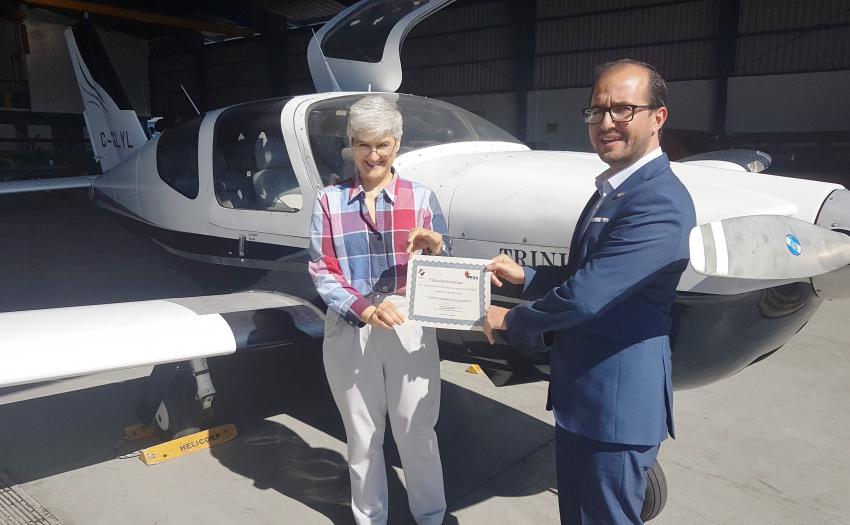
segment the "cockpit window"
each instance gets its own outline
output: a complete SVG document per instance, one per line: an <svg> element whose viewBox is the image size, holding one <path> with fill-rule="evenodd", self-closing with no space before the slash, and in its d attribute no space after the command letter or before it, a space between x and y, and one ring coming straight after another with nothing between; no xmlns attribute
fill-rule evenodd
<svg viewBox="0 0 850 525"><path fill-rule="evenodd" d="M521 142L497 126L472 113L442 101L409 95L392 95L387 96L398 97L397 102L403 117L403 133L399 154L437 145L458 142L481 141L508 142L520 144ZM365 95L361 94L337 97L314 103L308 110L307 127L311 148L320 177L326 186L354 176L353 157L346 133L349 107Z"/></svg>
<svg viewBox="0 0 850 525"><path fill-rule="evenodd" d="M225 110L216 120L213 147L213 178L216 197L221 206L228 208L290 212L295 212L303 208L303 196L289 158L282 134L281 123L281 111L288 99L276 99L243 104Z"/></svg>
<svg viewBox="0 0 850 525"><path fill-rule="evenodd" d="M160 135L156 149L156 156L157 170L161 179L184 196L191 199L196 199L199 189L198 144L200 127L203 117L199 116L167 129Z"/></svg>
<svg viewBox="0 0 850 525"><path fill-rule="evenodd" d="M413 11L427 4L431 0L410 0L404 1L392 0L374 1L368 6L354 11L339 23L324 36L322 44L322 50L326 56L336 58L377 63L382 60L385 44L389 34L398 21Z"/></svg>

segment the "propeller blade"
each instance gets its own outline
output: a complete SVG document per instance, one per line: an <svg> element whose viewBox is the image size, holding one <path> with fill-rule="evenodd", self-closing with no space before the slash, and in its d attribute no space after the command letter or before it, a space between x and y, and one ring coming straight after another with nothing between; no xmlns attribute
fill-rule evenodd
<svg viewBox="0 0 850 525"><path fill-rule="evenodd" d="M765 279L774 280L807 278L827 273L850 264L850 239L847 235L800 220L785 216L761 215L737 217L699 225L690 232L690 250L691 264L696 272L703 275L747 279Z"/></svg>

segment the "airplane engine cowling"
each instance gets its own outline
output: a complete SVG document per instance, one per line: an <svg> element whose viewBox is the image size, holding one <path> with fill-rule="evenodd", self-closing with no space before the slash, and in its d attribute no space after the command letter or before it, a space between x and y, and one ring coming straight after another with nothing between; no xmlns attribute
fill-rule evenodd
<svg viewBox="0 0 850 525"><path fill-rule="evenodd" d="M406 176L423 183L435 191L448 218L449 233L455 243L455 255L463 257L490 258L506 252L523 265L563 265L573 230L583 207L595 190L594 177L607 167L593 155L540 151L512 151L450 156L418 163L406 163L401 171Z"/></svg>

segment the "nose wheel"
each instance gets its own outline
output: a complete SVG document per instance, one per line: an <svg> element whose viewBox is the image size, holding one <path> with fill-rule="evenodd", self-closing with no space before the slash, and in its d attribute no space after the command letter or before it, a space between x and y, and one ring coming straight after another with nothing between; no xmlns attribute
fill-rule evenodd
<svg viewBox="0 0 850 525"><path fill-rule="evenodd" d="M645 522L657 517L661 512L666 504L667 498L667 483L666 478L660 464L656 461L650 469L646 473L647 484L643 506L641 512L641 520Z"/></svg>

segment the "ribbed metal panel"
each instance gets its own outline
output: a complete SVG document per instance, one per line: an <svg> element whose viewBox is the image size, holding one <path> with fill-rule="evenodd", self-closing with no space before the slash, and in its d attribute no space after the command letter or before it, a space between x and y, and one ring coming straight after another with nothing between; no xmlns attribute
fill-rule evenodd
<svg viewBox="0 0 850 525"><path fill-rule="evenodd" d="M238 64L250 60L265 60L268 55L268 48L261 39L240 39L234 41L205 47L205 56L207 64Z"/></svg>
<svg viewBox="0 0 850 525"><path fill-rule="evenodd" d="M501 91L511 90L513 83L513 60L508 60L491 61L405 70L403 83L399 91L401 92L432 96L439 95L466 93Z"/></svg>
<svg viewBox="0 0 850 525"><path fill-rule="evenodd" d="M535 88L544 89L586 86L592 83L594 70L597 65L606 61L626 57L645 61L656 66L666 80L697 78L706 78L715 74L714 57L716 45L714 41L700 41L674 44L636 47L624 50L620 49L542 56L535 59Z"/></svg>
<svg viewBox="0 0 850 525"><path fill-rule="evenodd" d="M537 17L541 19L546 18L584 14L597 13L601 11L608 11L628 9L643 6L674 3L676 1L652 0L536 0L537 13ZM688 0L683 0L684 3L689 3ZM652 30L656 29L654 25Z"/></svg>
<svg viewBox="0 0 850 525"><path fill-rule="evenodd" d="M255 83L239 86L239 90L232 87L218 88L210 88L207 92L207 99L211 108L216 108L223 107L239 103L261 99L269 97L272 90L271 85L266 83Z"/></svg>
<svg viewBox="0 0 850 525"><path fill-rule="evenodd" d="M298 29L300 30L288 31L287 34L287 50L290 55L299 54L306 54L308 48L309 42L312 37L312 32L308 29Z"/></svg>
<svg viewBox="0 0 850 525"><path fill-rule="evenodd" d="M473 30L500 25L507 25L512 23L512 2L505 0L491 2L469 3L458 2L437 12L415 26L408 37L410 39L441 33L469 30Z"/></svg>
<svg viewBox="0 0 850 525"><path fill-rule="evenodd" d="M177 55L161 56L152 57L149 64L149 71L151 76L163 74L171 72L187 70L193 68L194 58L192 54L188 53L182 53Z"/></svg>
<svg viewBox="0 0 850 525"><path fill-rule="evenodd" d="M588 50L713 37L716 33L714 1L700 1L673 5L651 7L621 12L563 18L538 22L537 28L537 53L541 54L580 50Z"/></svg>
<svg viewBox="0 0 850 525"><path fill-rule="evenodd" d="M787 32L753 36L743 36L738 39L735 74L740 75L773 74L843 69L850 69L850 28L837 28L814 31Z"/></svg>
<svg viewBox="0 0 850 525"><path fill-rule="evenodd" d="M739 25L739 33L744 34L749 33L791 29L815 28L822 25L843 24L850 23L850 2L846 0L774 0L770 1L762 0L741 0L740 4Z"/></svg>
<svg viewBox="0 0 850 525"><path fill-rule="evenodd" d="M461 62L480 61L512 57L514 53L513 36L513 27L496 27L457 33L440 34L425 38L407 39L402 48L402 64L406 67L420 67Z"/></svg>
<svg viewBox="0 0 850 525"><path fill-rule="evenodd" d="M212 64L207 66L206 71L206 82L210 90L226 87L241 87L264 83L268 83L270 75L269 67L269 63L263 56L253 60L232 63Z"/></svg>
<svg viewBox="0 0 850 525"><path fill-rule="evenodd" d="M290 80L289 91L291 95L295 95L311 93L315 93L315 88L310 78L305 78L307 79Z"/></svg>
<svg viewBox="0 0 850 525"><path fill-rule="evenodd" d="M289 20L296 21L305 21L332 17L344 8L345 4L332 0L289 0L282 2L279 0L249 0L254 4L276 13Z"/></svg>

